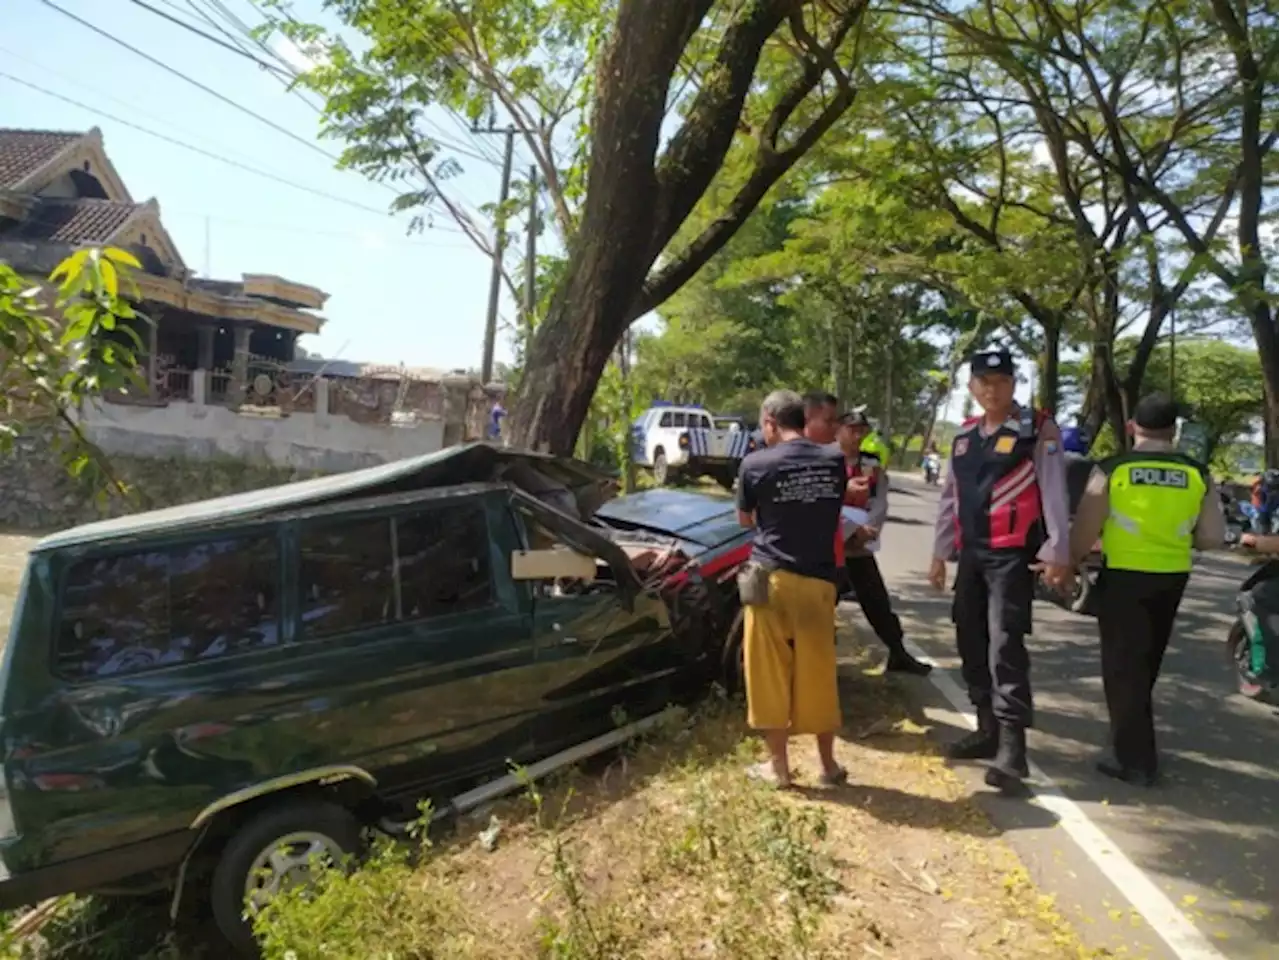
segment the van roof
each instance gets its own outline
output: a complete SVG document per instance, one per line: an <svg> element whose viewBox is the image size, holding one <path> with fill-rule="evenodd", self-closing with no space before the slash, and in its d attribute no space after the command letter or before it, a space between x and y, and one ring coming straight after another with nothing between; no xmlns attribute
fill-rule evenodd
<svg viewBox="0 0 1280 960"><path fill-rule="evenodd" d="M478 442L446 448L436 452L355 471L291 483L84 524L44 537L32 550L37 552L159 532L176 532L257 517L361 494L393 492L384 488L419 489L468 483L481 480L498 481L510 468L525 465L552 482L569 488L576 495L599 488L610 480L606 474L576 460ZM585 513L593 513L599 502L584 507Z"/></svg>

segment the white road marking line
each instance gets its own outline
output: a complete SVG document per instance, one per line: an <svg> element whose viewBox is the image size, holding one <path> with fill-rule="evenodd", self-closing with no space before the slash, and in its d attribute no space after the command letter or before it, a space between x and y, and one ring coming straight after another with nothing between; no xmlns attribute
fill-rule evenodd
<svg viewBox="0 0 1280 960"><path fill-rule="evenodd" d="M1057 815L1058 823L1094 864L1113 884L1180 960L1227 960L1226 956L1214 947L1201 931L1184 915L1138 866L1133 863L1088 817L1080 806L1066 796L1038 765L1031 761L1028 766L1034 783L1028 783L1042 807ZM905 644L916 659L935 664L929 678L969 728L977 727L968 697L948 671L929 658L919 646L909 640Z"/></svg>

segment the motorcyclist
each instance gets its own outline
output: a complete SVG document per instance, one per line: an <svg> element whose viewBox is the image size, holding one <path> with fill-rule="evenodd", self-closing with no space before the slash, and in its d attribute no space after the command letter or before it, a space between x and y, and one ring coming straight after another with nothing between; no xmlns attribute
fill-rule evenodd
<svg viewBox="0 0 1280 960"><path fill-rule="evenodd" d="M1263 678L1275 673L1277 665L1267 653L1265 636L1250 635L1249 642L1251 653L1249 659L1253 665L1253 676L1248 678L1248 683L1253 688L1247 691L1243 680L1240 689L1249 696L1255 696L1262 690ZM1273 534L1241 534L1240 539L1240 546L1262 553L1280 554L1280 536Z"/></svg>
<svg viewBox="0 0 1280 960"><path fill-rule="evenodd" d="M1277 474L1276 470L1269 470L1257 477L1251 487L1250 506L1250 519L1253 532L1260 534L1274 533L1277 510L1277 497L1278 491Z"/></svg>

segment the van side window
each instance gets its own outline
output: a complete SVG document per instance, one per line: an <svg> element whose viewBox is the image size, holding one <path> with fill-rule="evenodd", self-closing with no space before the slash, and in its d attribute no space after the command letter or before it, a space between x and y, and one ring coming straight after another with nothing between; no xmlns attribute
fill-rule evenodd
<svg viewBox="0 0 1280 960"><path fill-rule="evenodd" d="M456 505L447 512L438 508L395 518L396 542L402 620L413 620L480 609L494 602L490 573L489 538L484 512L479 505Z"/></svg>
<svg viewBox="0 0 1280 960"><path fill-rule="evenodd" d="M300 559L299 584L303 639L310 639L391 622L396 619L393 560L390 517L321 521L304 524L300 532Z"/></svg>
<svg viewBox="0 0 1280 960"><path fill-rule="evenodd" d="M278 642L279 555L275 537L221 539L196 544L81 560L68 568L62 600L56 652L56 672L70 680L127 675L156 667L230 655L274 645Z"/></svg>
<svg viewBox="0 0 1280 960"><path fill-rule="evenodd" d="M688 416L686 412L675 412L673 415L673 426L679 428L685 428L688 424Z"/></svg>
<svg viewBox="0 0 1280 960"><path fill-rule="evenodd" d="M671 428L674 424L674 420L672 412L668 411L662 414L658 425L663 428Z"/></svg>

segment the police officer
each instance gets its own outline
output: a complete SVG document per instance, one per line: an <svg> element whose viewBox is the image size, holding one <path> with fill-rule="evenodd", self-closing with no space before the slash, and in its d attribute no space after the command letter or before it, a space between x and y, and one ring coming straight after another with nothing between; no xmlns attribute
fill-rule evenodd
<svg viewBox="0 0 1280 960"><path fill-rule="evenodd" d="M963 676L977 713L978 729L950 746L951 758L991 760L985 782L1006 792L1017 792L1027 774L1026 733L1033 717L1026 635L1030 631L1035 574L1039 570L1052 588L1066 590L1071 582L1066 482L1059 429L1050 417L1014 403L1015 371L1010 352L1000 349L976 353L971 359L970 391L983 413L964 422L952 445L949 468L941 495L929 581L939 591L946 586L946 560L957 559L953 616Z"/></svg>
<svg viewBox="0 0 1280 960"><path fill-rule="evenodd" d="M1097 769L1109 777L1150 786L1156 780L1158 764L1152 713L1152 693L1193 562L1193 550L1222 547L1226 528L1217 491L1205 467L1174 449L1178 406L1166 396L1157 394L1144 397L1136 406L1127 430L1134 439L1133 451L1102 462L1090 475L1071 534L1072 557L1084 557L1101 534L1104 565L1098 584L1098 621L1104 689L1111 725L1111 747L1098 762Z"/></svg>

